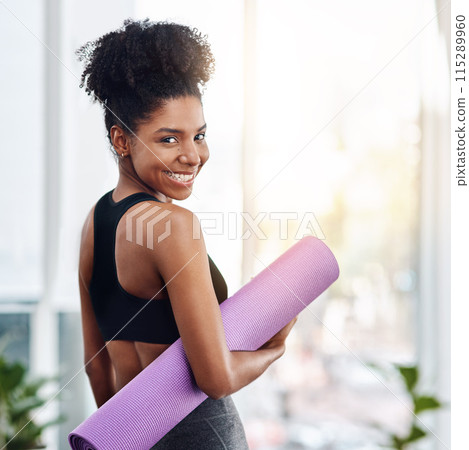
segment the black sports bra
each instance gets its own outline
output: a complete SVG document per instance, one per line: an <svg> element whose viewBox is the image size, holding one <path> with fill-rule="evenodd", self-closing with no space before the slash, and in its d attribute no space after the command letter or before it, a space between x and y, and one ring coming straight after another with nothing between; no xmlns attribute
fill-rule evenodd
<svg viewBox="0 0 469 450"><path fill-rule="evenodd" d="M119 283L117 276L115 257L115 239L117 226L121 217L132 206L140 202L147 200L159 201L155 196L141 192L132 194L117 202L112 201L112 190L102 196L97 202L94 212L94 247L93 270L89 288L90 297L98 325L104 340L128 340L154 343L171 344L180 337L174 317L170 301L166 290L162 291L166 293L166 297L152 300L141 298L128 293ZM227 298L227 286L222 274L208 255L212 280L219 304Z"/></svg>

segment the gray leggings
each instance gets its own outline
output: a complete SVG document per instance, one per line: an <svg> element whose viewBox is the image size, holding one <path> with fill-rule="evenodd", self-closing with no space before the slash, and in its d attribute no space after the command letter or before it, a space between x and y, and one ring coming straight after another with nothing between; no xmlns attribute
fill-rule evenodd
<svg viewBox="0 0 469 450"><path fill-rule="evenodd" d="M216 400L209 397L188 415L176 426L171 430L159 441L150 450L242 450L249 450L243 425L231 396L229 396Z"/></svg>

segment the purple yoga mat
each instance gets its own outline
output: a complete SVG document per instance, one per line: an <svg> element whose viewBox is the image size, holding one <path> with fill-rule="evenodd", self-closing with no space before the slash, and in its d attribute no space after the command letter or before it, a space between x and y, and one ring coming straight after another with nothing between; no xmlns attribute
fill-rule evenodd
<svg viewBox="0 0 469 450"><path fill-rule="evenodd" d="M69 443L73 449L119 450L148 450L185 417L208 397L196 384L180 338L162 354L69 435ZM339 276L338 264L333 254L322 241L312 236L305 236L291 247L233 295L225 300L220 306L228 349L255 351L276 333L332 284Z"/></svg>

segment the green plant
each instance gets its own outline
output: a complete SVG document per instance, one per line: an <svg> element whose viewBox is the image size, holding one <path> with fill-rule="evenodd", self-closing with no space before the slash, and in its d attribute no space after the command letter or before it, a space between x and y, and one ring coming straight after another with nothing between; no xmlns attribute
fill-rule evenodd
<svg viewBox="0 0 469 450"><path fill-rule="evenodd" d="M418 366L405 366L395 365L404 383L412 402L412 407L413 413L408 432L403 436L399 436L394 433L390 433L389 437L391 441L389 445L392 449L405 450L411 444L427 435L427 431L421 428L418 416L422 411L437 409L443 407L438 399L433 396L419 394L416 390L419 377L419 373Z"/></svg>
<svg viewBox="0 0 469 450"><path fill-rule="evenodd" d="M43 447L40 441L42 432L48 427L63 421L65 417L61 416L44 424L38 425L32 418L33 411L44 405L47 401L39 395L38 391L46 384L56 378L46 378L28 379L26 367L18 362L8 362L4 357L0 355L0 447L9 450L23 450Z"/></svg>

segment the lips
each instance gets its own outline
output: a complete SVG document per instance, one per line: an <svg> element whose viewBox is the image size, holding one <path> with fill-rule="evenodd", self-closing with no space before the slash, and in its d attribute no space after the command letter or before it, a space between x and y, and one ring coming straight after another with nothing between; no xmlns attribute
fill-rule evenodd
<svg viewBox="0 0 469 450"><path fill-rule="evenodd" d="M172 180L185 185L190 184L194 181L197 172L196 171L192 172L179 172L163 171L163 172L166 176Z"/></svg>

